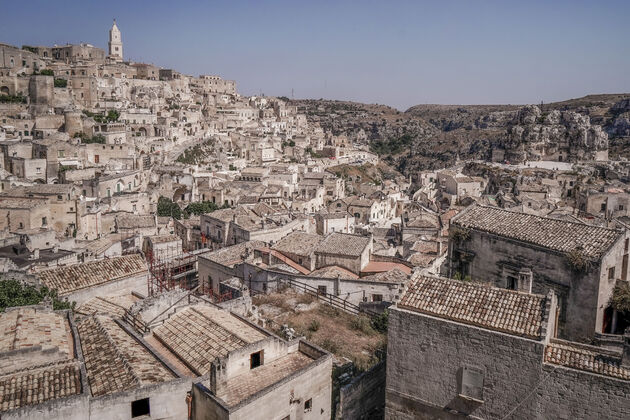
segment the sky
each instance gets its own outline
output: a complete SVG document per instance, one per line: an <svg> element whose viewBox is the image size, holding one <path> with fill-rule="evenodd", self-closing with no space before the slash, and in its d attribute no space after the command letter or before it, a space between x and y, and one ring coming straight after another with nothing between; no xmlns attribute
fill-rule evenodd
<svg viewBox="0 0 630 420"><path fill-rule="evenodd" d="M108 32L114 17L122 33L125 59L150 63L191 75L212 74L236 81L240 94L335 99L384 104L403 110L415 104L521 104L557 101L598 93L630 93L630 45L628 36L630 1L536 1L437 0L433 1L336 1L320 0L266 1L112 0L104 1L82 0L0 0L0 42L15 45L47 45L86 42L106 49Z"/></svg>

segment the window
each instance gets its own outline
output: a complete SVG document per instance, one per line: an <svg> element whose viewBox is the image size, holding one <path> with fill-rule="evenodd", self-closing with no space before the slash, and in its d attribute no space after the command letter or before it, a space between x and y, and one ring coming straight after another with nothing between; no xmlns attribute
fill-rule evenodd
<svg viewBox="0 0 630 420"><path fill-rule="evenodd" d="M610 267L608 271L608 279L614 279L615 275L615 267Z"/></svg>
<svg viewBox="0 0 630 420"><path fill-rule="evenodd" d="M37 167L36 170L36 172L37 174L41 174L41 167Z"/></svg>
<svg viewBox="0 0 630 420"><path fill-rule="evenodd" d="M507 289L513 290L517 290L518 286L518 281L517 277L513 276L507 276Z"/></svg>
<svg viewBox="0 0 630 420"><path fill-rule="evenodd" d="M144 398L144 399L133 401L131 404L131 417L133 418L143 416L150 416L150 405L149 398Z"/></svg>
<svg viewBox="0 0 630 420"><path fill-rule="evenodd" d="M601 203L601 205L600 210L602 211L606 211L606 203Z"/></svg>
<svg viewBox="0 0 630 420"><path fill-rule="evenodd" d="M253 369L262 365L263 365L264 360L264 352L262 349L261 351L253 353L250 356L250 369Z"/></svg>
<svg viewBox="0 0 630 420"><path fill-rule="evenodd" d="M373 294L372 297L372 301L375 302L382 302L383 298L384 297L380 294Z"/></svg>
<svg viewBox="0 0 630 420"><path fill-rule="evenodd" d="M42 217L42 226L46 226L47 224L47 219L46 217Z"/></svg>
<svg viewBox="0 0 630 420"><path fill-rule="evenodd" d="M65 152L64 154L64 150L58 150L58 158L64 158Z"/></svg>
<svg viewBox="0 0 630 420"><path fill-rule="evenodd" d="M625 252L627 253L629 249L629 243L630 239L626 238L625 240L624 251Z"/></svg>
<svg viewBox="0 0 630 420"><path fill-rule="evenodd" d="M309 399L305 401L304 406L304 412L310 412L312 409L312 399Z"/></svg>
<svg viewBox="0 0 630 420"><path fill-rule="evenodd" d="M619 205L619 209L620 211L624 210L624 206L623 205Z"/></svg>
<svg viewBox="0 0 630 420"><path fill-rule="evenodd" d="M326 295L327 293L327 287L325 286L320 286L322 285L318 286L318 294L321 295Z"/></svg>
<svg viewBox="0 0 630 420"><path fill-rule="evenodd" d="M60 200L64 199L63 198L63 196L61 195L57 195L57 199Z"/></svg>

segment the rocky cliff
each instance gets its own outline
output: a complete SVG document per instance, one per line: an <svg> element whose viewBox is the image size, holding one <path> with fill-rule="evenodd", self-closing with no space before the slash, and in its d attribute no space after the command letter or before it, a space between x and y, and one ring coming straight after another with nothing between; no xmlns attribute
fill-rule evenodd
<svg viewBox="0 0 630 420"><path fill-rule="evenodd" d="M468 159L522 161L528 159L548 159L568 161L602 159L610 148L613 157L624 156L630 157L630 149L625 145L630 132L630 94L612 94L608 95L594 95L572 100L548 104L522 106L514 105L419 105L402 112L387 106L338 101L316 100L298 100L292 102L305 112L309 120L336 134L346 134L355 142L365 142L386 161L406 175L413 175L420 170L444 167L454 163L458 157Z"/></svg>

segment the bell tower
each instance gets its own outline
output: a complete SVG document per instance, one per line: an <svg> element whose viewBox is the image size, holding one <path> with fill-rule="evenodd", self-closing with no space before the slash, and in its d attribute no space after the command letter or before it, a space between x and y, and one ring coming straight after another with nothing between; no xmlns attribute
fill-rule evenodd
<svg viewBox="0 0 630 420"><path fill-rule="evenodd" d="M121 36L121 32L117 26L115 18L113 24L109 32L109 43L108 41L109 57L110 57L117 61L123 61L123 46Z"/></svg>

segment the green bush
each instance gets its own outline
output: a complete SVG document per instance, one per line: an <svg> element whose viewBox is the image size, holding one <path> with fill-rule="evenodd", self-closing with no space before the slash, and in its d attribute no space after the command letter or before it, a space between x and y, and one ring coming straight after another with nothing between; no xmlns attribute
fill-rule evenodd
<svg viewBox="0 0 630 420"><path fill-rule="evenodd" d="M8 280L0 279L0 311L4 311L5 308L18 306L33 305L41 303L47 297L51 298L53 303L53 309L57 310L62 309L73 309L76 303L59 300L56 290L51 290L46 287L37 288L29 285L22 285L18 280Z"/></svg>
<svg viewBox="0 0 630 420"><path fill-rule="evenodd" d="M373 335L375 332L372 327L370 319L368 317L361 315L358 316L351 320L351 327L355 330L359 331L367 335Z"/></svg>
<svg viewBox="0 0 630 420"><path fill-rule="evenodd" d="M376 140L370 143L370 147L371 151L379 155L383 155L388 154L395 155L400 153L407 149L412 145L413 141L413 137L409 134L405 134L399 137L381 140Z"/></svg>
<svg viewBox="0 0 630 420"><path fill-rule="evenodd" d="M120 114L117 110L110 110L105 118L106 120L106 122L115 122L119 120Z"/></svg>
<svg viewBox="0 0 630 420"><path fill-rule="evenodd" d="M388 325L388 317L389 313L386 309L383 313L378 316L373 318L371 321L371 325L373 329L381 333L387 333Z"/></svg>
<svg viewBox="0 0 630 420"><path fill-rule="evenodd" d="M88 137L83 135L79 136L81 137L81 142L84 144L95 144L93 143L100 144L105 144L106 140L104 136L100 134L96 135L92 137Z"/></svg>
<svg viewBox="0 0 630 420"><path fill-rule="evenodd" d="M212 202L208 201L201 202L191 203L184 209L184 215L187 219L191 214L197 215L206 214L222 208L229 208L229 205L220 206Z"/></svg>
<svg viewBox="0 0 630 420"><path fill-rule="evenodd" d="M49 69L44 69L39 72L40 75L50 76L54 76L54 74L53 70Z"/></svg>
<svg viewBox="0 0 630 420"><path fill-rule="evenodd" d="M25 103L27 102L27 98L25 96L19 95L0 95L0 103Z"/></svg>
<svg viewBox="0 0 630 420"><path fill-rule="evenodd" d="M309 325L308 328L308 330L312 332L316 332L319 330L320 326L320 322L317 320L313 319Z"/></svg>
<svg viewBox="0 0 630 420"><path fill-rule="evenodd" d="M67 80L65 79L58 78L54 79L54 87L57 88L66 88L67 86Z"/></svg>
<svg viewBox="0 0 630 420"><path fill-rule="evenodd" d="M158 200L157 212L159 217L172 217L178 220L180 220L182 216L182 212L179 206L170 199L166 197L160 196Z"/></svg>

